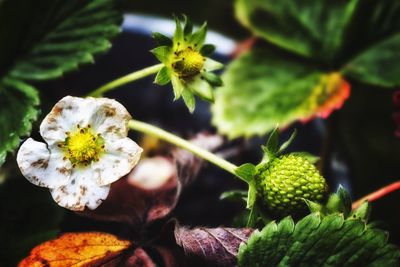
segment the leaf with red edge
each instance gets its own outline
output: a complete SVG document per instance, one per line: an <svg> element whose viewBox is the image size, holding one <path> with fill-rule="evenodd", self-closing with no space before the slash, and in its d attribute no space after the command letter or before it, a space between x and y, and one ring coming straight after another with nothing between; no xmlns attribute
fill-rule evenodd
<svg viewBox="0 0 400 267"><path fill-rule="evenodd" d="M321 75L320 79L316 86L313 89L312 94L308 98L304 106L308 110L310 115L306 116L306 118L300 118L302 122L306 122L315 118L320 117L326 119L334 110L339 109L343 106L344 102L350 95L350 84L344 79L340 73L335 72L333 73Z"/></svg>
<svg viewBox="0 0 400 267"><path fill-rule="evenodd" d="M44 243L34 248L28 257L24 259L20 262L19 267L24 267L33 266L37 267L44 266L52 267L75 266L98 266L103 264L107 264L107 266L116 266L122 259L125 253L131 247L131 242L126 240L122 240L115 236L107 233L95 232L89 232L85 233L67 233L62 235L58 238Z"/></svg>
<svg viewBox="0 0 400 267"><path fill-rule="evenodd" d="M253 48L252 50L243 54L229 65L223 76L224 86L217 89L215 97L215 102L212 108L213 116L213 123L221 134L226 134L229 138L248 137L265 134L274 129L277 124L284 127L298 120L307 121L316 117L326 118L336 109L341 107L350 94L350 86L338 71L326 73L317 66L286 55L276 51L259 48Z"/></svg>
<svg viewBox="0 0 400 267"><path fill-rule="evenodd" d="M226 228L222 227L218 228L196 228L192 229L177 225L175 229L175 235L176 243L183 248L186 255L196 256L201 258L210 264L221 266L234 266L237 261L237 255L240 244L245 243L253 231L253 229L247 228Z"/></svg>

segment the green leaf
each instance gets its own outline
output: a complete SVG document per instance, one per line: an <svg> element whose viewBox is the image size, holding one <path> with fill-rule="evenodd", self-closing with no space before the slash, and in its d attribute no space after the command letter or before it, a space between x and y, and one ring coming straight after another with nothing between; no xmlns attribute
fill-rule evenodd
<svg viewBox="0 0 400 267"><path fill-rule="evenodd" d="M398 34L400 29L400 2L397 0L386 0L382 1L368 0L363 0L358 2L351 24L346 35L346 42L344 45L343 50L346 61L342 63L348 63L349 58L354 58L376 45L389 39L394 35Z"/></svg>
<svg viewBox="0 0 400 267"><path fill-rule="evenodd" d="M232 191L227 191L221 194L220 199L221 200L227 200L236 201L238 200L247 202L247 192L243 190L230 190Z"/></svg>
<svg viewBox="0 0 400 267"><path fill-rule="evenodd" d="M93 57L108 50L111 46L110 39L120 32L119 26L122 21L122 15L117 9L117 1L109 0L98 0L88 1L72 0L68 1L58 0L42 0L38 1L22 0L5 0L0 2L0 115L0 165L5 159L6 153L13 150L18 146L21 136L29 134L32 121L36 119L38 111L36 110L39 100L36 90L25 82L29 80L46 80L60 77L65 73L77 69L80 65L94 62Z"/></svg>
<svg viewBox="0 0 400 267"><path fill-rule="evenodd" d="M156 41L159 47L160 46L167 46L171 47L173 43L172 44L172 40L168 37L160 33L156 32L152 33L153 37Z"/></svg>
<svg viewBox="0 0 400 267"><path fill-rule="evenodd" d="M224 66L223 64L214 60L210 58L206 58L205 62L204 63L204 68L207 72L212 71L218 70L223 68Z"/></svg>
<svg viewBox="0 0 400 267"><path fill-rule="evenodd" d="M253 180L254 176L256 173L256 166L250 163L246 163L242 165L235 169L235 174L243 179L248 182L254 181Z"/></svg>
<svg viewBox="0 0 400 267"><path fill-rule="evenodd" d="M111 46L110 39L114 37L120 32L121 14L116 8L117 1L109 0L100 0L86 1L72 0L68 1L56 0L52 1L48 0L35 1L23 0L5 0L0 7L0 39L5 43L0 45L0 52L11 55L0 57L0 68L5 67L8 76L15 79L42 80L58 78L67 72L77 69L80 65L94 62L93 56L107 51ZM24 11L20 15L21 5ZM10 34L10 30L17 31Z"/></svg>
<svg viewBox="0 0 400 267"><path fill-rule="evenodd" d="M387 234L383 231L369 227L363 221L351 219L344 220L342 215L338 214L331 215L321 218L317 212L304 217L296 225L291 218L285 218L280 223L272 222L265 226L262 231L256 231L251 235L246 244L243 243L240 247L238 257L239 267L264 267L267 262L269 266L294 266L298 267L319 266L389 266L396 266L400 257L400 253L399 249L392 245L387 243Z"/></svg>
<svg viewBox="0 0 400 267"><path fill-rule="evenodd" d="M279 127L278 124L270 134L269 136L265 147L263 147L264 152L267 153L269 158L275 157L278 150L279 140Z"/></svg>
<svg viewBox="0 0 400 267"><path fill-rule="evenodd" d="M357 209L352 212L351 211L350 217L353 216L353 218L357 218L367 222L369 219L371 211L371 206L369 202L367 201L366 201L360 205Z"/></svg>
<svg viewBox="0 0 400 267"><path fill-rule="evenodd" d="M380 42L358 55L345 66L343 70L345 75L364 83L377 86L393 88L393 87L400 86L400 68L399 64L400 60L400 33L398 33Z"/></svg>
<svg viewBox="0 0 400 267"><path fill-rule="evenodd" d="M187 84L187 85L193 92L204 100L206 101L213 102L214 102L214 92L212 86L206 81L205 81L199 77L196 77L193 81Z"/></svg>
<svg viewBox="0 0 400 267"><path fill-rule="evenodd" d="M180 97L185 89L185 87L183 83L181 82L179 78L174 75L171 76L171 81L173 89L174 95L174 101L180 98Z"/></svg>
<svg viewBox="0 0 400 267"><path fill-rule="evenodd" d="M338 194L331 194L329 197L328 201L323 205L319 203L304 199L311 213L312 212L320 212L321 217L322 216L326 216L334 214L339 214L337 213L343 214L344 218L347 218L347 215L345 215L345 208L344 204L340 198Z"/></svg>
<svg viewBox="0 0 400 267"><path fill-rule="evenodd" d="M320 212L321 216L327 216L333 214L343 214L344 218L346 219L354 214L350 214L352 208L351 206L352 204L351 199L349 194L343 187L339 186L337 193L332 193L329 197L325 204L316 203L308 200L304 200L308 206L310 212ZM362 213L364 209L360 209L359 215L357 215L353 218L361 218L367 221L366 213Z"/></svg>
<svg viewBox="0 0 400 267"><path fill-rule="evenodd" d="M269 0L237 0L235 5L237 18L255 34L280 47L301 55L314 58L318 60L328 61L334 58L344 40L347 27L351 21L359 0L316 1L312 0L299 1L283 0L278 2Z"/></svg>
<svg viewBox="0 0 400 267"><path fill-rule="evenodd" d="M200 47L203 45L206 37L207 31L207 23L205 22L200 28L197 32L193 33L189 40L189 42Z"/></svg>
<svg viewBox="0 0 400 267"><path fill-rule="evenodd" d="M155 78L155 83L160 85L164 85L168 84L171 80L171 76L170 72L168 68L164 66L157 74Z"/></svg>
<svg viewBox="0 0 400 267"><path fill-rule="evenodd" d="M180 19L176 16L174 16L175 24L176 22L176 27L173 38L173 43L177 43L182 41L184 39L184 35Z"/></svg>
<svg viewBox="0 0 400 267"><path fill-rule="evenodd" d="M184 102L188 108L191 114L193 112L195 108L195 99L193 93L189 90L188 89L184 89L182 93L182 95Z"/></svg>
<svg viewBox="0 0 400 267"><path fill-rule="evenodd" d="M333 104L329 101L343 101L346 96L332 97L337 94L342 94L342 90L349 89L341 85L345 82L338 73L325 74L314 67L289 58L285 58L278 53L264 49L254 49L235 60L230 64L222 77L225 86L217 88L215 103L212 108L213 116L213 123L220 133L224 134L231 138L242 136L249 137L255 135L262 135L270 131L278 124L284 127L298 119L306 120L314 116L328 116L332 110L342 103Z"/></svg>
<svg viewBox="0 0 400 267"><path fill-rule="evenodd" d="M211 85L215 87L218 87L223 85L223 82L219 75L216 74L211 72L204 72L201 74L204 79Z"/></svg>
<svg viewBox="0 0 400 267"><path fill-rule="evenodd" d="M216 48L214 45L210 44L206 44L202 46L200 50L201 55L205 57L211 56L214 52Z"/></svg>
<svg viewBox="0 0 400 267"><path fill-rule="evenodd" d="M20 136L28 135L30 133L32 125L32 121L36 119L39 111L36 108L39 103L39 98L36 89L21 81L20 81L7 78L0 81L0 162L0 166L4 161L7 153L12 151L19 146L20 140Z"/></svg>
<svg viewBox="0 0 400 267"><path fill-rule="evenodd" d="M167 46L160 46L151 50L151 51L159 61L163 63L167 63L169 61L169 57L171 53L171 47Z"/></svg>
<svg viewBox="0 0 400 267"><path fill-rule="evenodd" d="M345 207L344 204L338 194L331 194L328 200L323 209L325 214L342 213L345 211Z"/></svg>
<svg viewBox="0 0 400 267"><path fill-rule="evenodd" d="M323 208L323 207L324 206L319 203L311 201L307 199L303 199L307 205L309 210L310 210L310 213L321 212Z"/></svg>
<svg viewBox="0 0 400 267"><path fill-rule="evenodd" d="M343 212L345 217L347 217L350 213L352 209L352 201L351 197L349 193L345 188L340 185L339 186L339 187L336 194L338 195L342 202L344 207L344 211Z"/></svg>
<svg viewBox="0 0 400 267"><path fill-rule="evenodd" d="M188 16L184 15L183 14L184 20L184 26L183 33L184 31L184 36L186 36L192 33L193 29L193 25L192 22Z"/></svg>
<svg viewBox="0 0 400 267"><path fill-rule="evenodd" d="M283 143L279 148L278 153L280 154L284 152L290 145L294 140L295 139L297 134L297 130L295 128L288 140Z"/></svg>

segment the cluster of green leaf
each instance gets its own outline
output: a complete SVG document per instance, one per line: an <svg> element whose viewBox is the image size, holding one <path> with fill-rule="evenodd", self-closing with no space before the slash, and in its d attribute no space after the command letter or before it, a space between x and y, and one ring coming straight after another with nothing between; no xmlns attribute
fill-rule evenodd
<svg viewBox="0 0 400 267"><path fill-rule="evenodd" d="M351 200L347 192L341 186L336 194L332 194L326 204L308 203L312 213L295 223L291 217L286 217L278 223L274 221L269 223L260 231L255 231L246 243L241 245L238 256L239 266L284 266L397 266L400 259L400 249L388 243L388 237L387 233L374 227L373 223L369 225L368 220L370 208L367 202L351 213Z"/></svg>
<svg viewBox="0 0 400 267"><path fill-rule="evenodd" d="M217 90L215 103L213 107L213 122L220 132L231 137L260 135L272 130L275 124L287 125L298 119L308 119L316 115L325 117L334 109L339 108L347 96L345 91L349 84L345 79L379 87L391 88L400 85L399 67L397 63L400 59L400 2L396 0L373 1L369 0L342 0L331 2L314 0L300 1L283 0L278 3L270 0L236 0L235 5L236 13L240 22L265 42L238 57L228 67L223 76L224 86ZM328 79L337 75L338 80Z"/></svg>
<svg viewBox="0 0 400 267"><path fill-rule="evenodd" d="M117 7L118 1L108 0L95 0L91 1L77 0L64 1L60 0L41 0L37 1L23 0L5 0L0 2L0 133L0 165L4 163L7 153L12 151L19 145L20 137L30 133L32 123L38 116L38 105L40 101L38 91L34 86L34 82L58 78L69 71L76 70L81 64L93 63L95 55L106 52L111 46L110 39L119 33L122 16Z"/></svg>

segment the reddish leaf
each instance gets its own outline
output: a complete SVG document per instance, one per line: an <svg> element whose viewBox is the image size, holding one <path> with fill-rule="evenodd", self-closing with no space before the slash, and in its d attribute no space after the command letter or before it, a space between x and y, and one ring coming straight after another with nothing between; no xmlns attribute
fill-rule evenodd
<svg viewBox="0 0 400 267"><path fill-rule="evenodd" d="M177 226L175 229L175 238L178 245L182 247L187 255L194 255L202 258L208 263L220 266L234 266L237 260L236 256L241 243L246 241L253 231L253 229L245 228L197 228L191 229L184 227Z"/></svg>
<svg viewBox="0 0 400 267"><path fill-rule="evenodd" d="M104 264L111 267L119 264L122 259L124 254L131 247L131 242L126 240L122 240L111 234L96 232L90 232L88 233L69 233L61 235L59 238L46 242L34 248L28 257L23 260L19 265L19 267L32 266L38 267L43 266L55 267L72 266L98 266Z"/></svg>

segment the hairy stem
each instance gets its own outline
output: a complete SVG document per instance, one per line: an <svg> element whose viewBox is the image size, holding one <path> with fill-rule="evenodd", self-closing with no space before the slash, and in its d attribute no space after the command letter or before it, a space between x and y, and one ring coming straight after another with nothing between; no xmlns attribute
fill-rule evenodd
<svg viewBox="0 0 400 267"><path fill-rule="evenodd" d="M136 71L124 76L119 78L104 85L93 91L89 94L89 96L98 97L102 96L105 93L125 84L135 81L153 74L157 73L164 65L162 64L159 64L152 66Z"/></svg>
<svg viewBox="0 0 400 267"><path fill-rule="evenodd" d="M243 179L236 175L235 172L237 166L229 162L224 159L219 157L214 154L187 141L181 138L162 129L147 123L135 120L130 120L129 125L130 129L138 131L158 138L173 144L179 147L187 150L191 152L197 156L221 168L230 173L243 180Z"/></svg>

